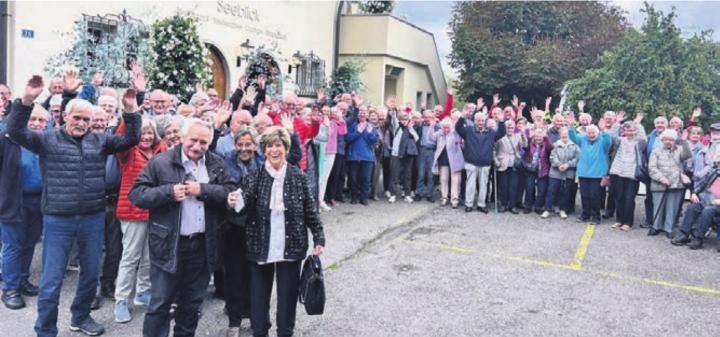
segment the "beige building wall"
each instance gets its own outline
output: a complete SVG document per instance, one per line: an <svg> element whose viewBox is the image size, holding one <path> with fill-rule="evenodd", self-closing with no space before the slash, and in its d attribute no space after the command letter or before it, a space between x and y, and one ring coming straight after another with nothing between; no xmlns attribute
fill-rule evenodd
<svg viewBox="0 0 720 337"><path fill-rule="evenodd" d="M447 87L433 35L412 24L390 15L343 15L341 19L339 54L339 65L352 59L366 66L361 78L365 86L362 92L368 102L374 104L381 104L389 95L395 95L400 103L412 102L416 107L420 100L430 98L430 104L444 104L447 98ZM398 76L389 75L394 68Z"/></svg>
<svg viewBox="0 0 720 337"><path fill-rule="evenodd" d="M248 39L253 46L264 46L276 49L281 73L287 74L289 58L297 51L305 54L311 51L326 61L325 75L329 76L332 71L334 52L334 30L338 1L304 1L300 2L282 1L220 1L204 2L98 1L43 1L39 2L19 1L10 1L9 53L8 58L9 82L13 88L22 88L29 77L42 71L49 57L68 49L72 43L73 23L85 14L94 15L119 14L126 10L128 15L141 20L149 26L156 20L171 16L179 11L193 14L199 18L199 34L202 40L215 46L226 61L226 81L228 94L235 88L239 74L244 71L245 64L236 68L236 57L242 54L241 43ZM22 29L33 30L34 38L22 38L21 33Z"/></svg>

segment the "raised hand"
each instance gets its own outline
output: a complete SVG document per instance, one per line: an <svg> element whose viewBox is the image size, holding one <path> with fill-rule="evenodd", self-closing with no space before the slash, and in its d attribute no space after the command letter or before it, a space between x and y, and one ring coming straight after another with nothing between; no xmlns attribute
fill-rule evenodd
<svg viewBox="0 0 720 337"><path fill-rule="evenodd" d="M316 93L316 98L318 102L324 100L326 97L326 93L325 88L319 88Z"/></svg>
<svg viewBox="0 0 720 337"><path fill-rule="evenodd" d="M494 94L493 97L493 105L497 105L496 106L500 103L500 95L498 94Z"/></svg>
<svg viewBox="0 0 720 337"><path fill-rule="evenodd" d="M137 93L135 89L134 88L130 88L125 91L125 92L122 98L122 102L125 114L126 113L133 113L139 110L138 107L136 97Z"/></svg>
<svg viewBox="0 0 720 337"><path fill-rule="evenodd" d="M584 100L579 100L577 103L578 108L579 112L584 112L585 103Z"/></svg>
<svg viewBox="0 0 720 337"><path fill-rule="evenodd" d="M93 75L91 79L91 84L95 86L99 86L103 83L104 77L104 71L102 70L97 70Z"/></svg>
<svg viewBox="0 0 720 337"><path fill-rule="evenodd" d="M642 111L638 111L636 114L634 121L636 124L640 124L642 121L644 117L644 113Z"/></svg>
<svg viewBox="0 0 720 337"><path fill-rule="evenodd" d="M689 120L695 121L702 115L702 111L701 107L697 106L699 107L694 108L692 112L691 119Z"/></svg>
<svg viewBox="0 0 720 337"><path fill-rule="evenodd" d="M517 96L515 95L514 94L511 100L511 102L512 106L517 107L515 108L519 107L519 100Z"/></svg>
<svg viewBox="0 0 720 337"><path fill-rule="evenodd" d="M626 112L621 110L621 111L618 112L617 117L617 121L620 122L624 121L624 120L626 116Z"/></svg>
<svg viewBox="0 0 720 337"><path fill-rule="evenodd" d="M546 98L545 103L546 109L549 109L550 106L552 101L552 97L550 96Z"/></svg>
<svg viewBox="0 0 720 337"><path fill-rule="evenodd" d="M227 100L226 100L218 106L215 118L215 127L218 128L222 127L223 123L224 125L230 117L231 115L231 111L232 107L231 103Z"/></svg>
<svg viewBox="0 0 720 337"><path fill-rule="evenodd" d="M141 66L137 62L133 62L131 68L132 76L131 87L135 89L140 92L144 92L146 89L146 81L144 73Z"/></svg>
<svg viewBox="0 0 720 337"><path fill-rule="evenodd" d="M292 133L293 131L293 118L288 114L283 114L279 117L281 117L281 122L282 126L288 130L288 132Z"/></svg>
<svg viewBox="0 0 720 337"><path fill-rule="evenodd" d="M82 80L78 78L78 74L76 70L72 69L68 69L65 73L64 78L64 89L70 91L76 91L83 84Z"/></svg>
<svg viewBox="0 0 720 337"><path fill-rule="evenodd" d="M258 86L260 89L264 89L266 84L266 78L265 74L262 74L262 73L258 75L257 80Z"/></svg>
<svg viewBox="0 0 720 337"><path fill-rule="evenodd" d="M257 95L257 91L255 87L253 86L249 86L243 97L243 101L245 102L245 105L253 105L254 102Z"/></svg>
<svg viewBox="0 0 720 337"><path fill-rule="evenodd" d="M242 76L241 74L238 80L238 88L241 88L239 89L244 90L247 85L247 77L243 74Z"/></svg>
<svg viewBox="0 0 720 337"><path fill-rule="evenodd" d="M43 89L43 80L41 76L37 75L33 75L29 80L26 86L22 99L22 104L27 106L31 106L37 97L42 93Z"/></svg>
<svg viewBox="0 0 720 337"><path fill-rule="evenodd" d="M485 106L485 103L482 97L479 97L476 102L476 105L478 109L480 109Z"/></svg>

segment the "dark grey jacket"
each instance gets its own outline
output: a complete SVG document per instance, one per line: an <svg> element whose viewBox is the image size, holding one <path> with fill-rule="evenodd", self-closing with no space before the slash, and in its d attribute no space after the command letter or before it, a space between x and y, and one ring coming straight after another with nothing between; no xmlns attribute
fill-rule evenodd
<svg viewBox="0 0 720 337"><path fill-rule="evenodd" d="M314 245L325 245L325 238L322 224L319 218L309 186L307 178L299 168L288 164L283 188L284 194L285 216L285 231L286 235L284 259L291 260L305 259L308 248L308 238L307 229L309 228L313 236ZM274 180L263 166L244 179L242 184L243 196L247 212L246 233L247 259L256 262L263 262L267 260L270 238L270 206L271 188Z"/></svg>
<svg viewBox="0 0 720 337"><path fill-rule="evenodd" d="M177 250L180 232L182 208L182 203L175 200L173 186L182 182L186 174L181 157L182 146L176 146L174 149L154 156L136 179L129 193L129 200L138 207L149 210L149 221L148 226L150 259L152 263L166 272L175 273L177 269ZM208 172L209 182L201 185L202 194L196 198L204 203L206 256L208 265L208 269L211 273L216 270L218 259L218 233L226 211L226 202L228 194L235 189L235 185L225 169L224 160L217 155L208 151L205 155L205 164Z"/></svg>
<svg viewBox="0 0 720 337"><path fill-rule="evenodd" d="M13 112L8 119L7 132L12 140L31 151L39 154L44 183L42 197L42 210L44 214L65 216L96 213L105 211L105 167L107 155L127 150L139 143L141 128L141 116L137 114L123 114L127 128L125 134L117 136L101 133L89 133L79 138L74 138L63 129L57 130L47 130L41 133L30 131L27 127L32 108L24 106L18 98L13 104Z"/></svg>

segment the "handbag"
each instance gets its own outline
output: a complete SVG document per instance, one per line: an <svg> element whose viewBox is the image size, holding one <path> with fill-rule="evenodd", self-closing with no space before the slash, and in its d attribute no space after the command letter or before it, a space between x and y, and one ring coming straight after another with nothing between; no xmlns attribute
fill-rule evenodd
<svg viewBox="0 0 720 337"><path fill-rule="evenodd" d="M324 282L320 258L315 255L310 255L305 259L302 269L300 281L299 297L298 298L299 302L304 305L307 315L319 315L323 314L326 300Z"/></svg>
<svg viewBox="0 0 720 337"><path fill-rule="evenodd" d="M635 178L639 181L645 183L649 182L650 178L649 179L648 164L645 158L641 154L636 145L635 147L636 157Z"/></svg>

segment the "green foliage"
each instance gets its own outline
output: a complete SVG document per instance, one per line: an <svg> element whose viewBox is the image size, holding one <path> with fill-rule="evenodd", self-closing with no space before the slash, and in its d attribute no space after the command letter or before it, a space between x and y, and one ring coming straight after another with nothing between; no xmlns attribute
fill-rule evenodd
<svg viewBox="0 0 720 337"><path fill-rule="evenodd" d="M363 88L363 84L360 78L360 74L364 71L364 66L360 63L351 61L343 64L333 71L330 77L327 91L331 99L339 94L350 93L354 91L358 91Z"/></svg>
<svg viewBox="0 0 720 337"><path fill-rule="evenodd" d="M645 122L647 126L652 125L653 119L658 116L680 116L685 121L695 106L701 106L704 112L700 122L717 121L720 111L720 47L712 41L710 33L706 32L684 40L674 22L676 15L674 11L666 15L646 3L644 12L648 15L640 31L631 29L619 45L602 56L600 68L589 70L580 78L567 82L567 98L571 103L583 98L586 102L586 111L597 117L606 110L624 110L630 113L642 111L646 114Z"/></svg>
<svg viewBox="0 0 720 337"><path fill-rule="evenodd" d="M360 1L359 6L362 11L366 13L375 14L388 14L392 12L394 8L394 1L389 1Z"/></svg>
<svg viewBox="0 0 720 337"><path fill-rule="evenodd" d="M47 76L52 77L60 77L68 66L77 68L80 77L87 83L97 70L103 70L105 74L103 85L122 87L128 86L130 82L130 76L129 65L134 59L141 64L149 64L153 57L143 25L136 22L118 22L116 34L103 34L99 39L88 30L88 23L84 17L75 22L73 31L65 34L73 36L73 43L69 49L59 54L49 58L44 69Z"/></svg>
<svg viewBox="0 0 720 337"><path fill-rule="evenodd" d="M161 89L178 96L181 101L187 102L195 91L198 82L208 86L212 86L212 76L208 50L200 40L197 30L197 21L194 17L176 15L156 22L152 26L154 41L152 48L157 57L155 61L155 67L149 73L153 88Z"/></svg>
<svg viewBox="0 0 720 337"><path fill-rule="evenodd" d="M621 40L627 24L619 8L598 2L501 2L479 1L475 2L458 2L454 5L450 36L452 41L451 66L458 70L460 83L458 96L472 102L482 95L487 101L494 92L506 98L516 94L527 101L529 105L544 105L545 96L558 96L565 81L580 76L586 69L596 66L599 54L615 45Z"/></svg>

